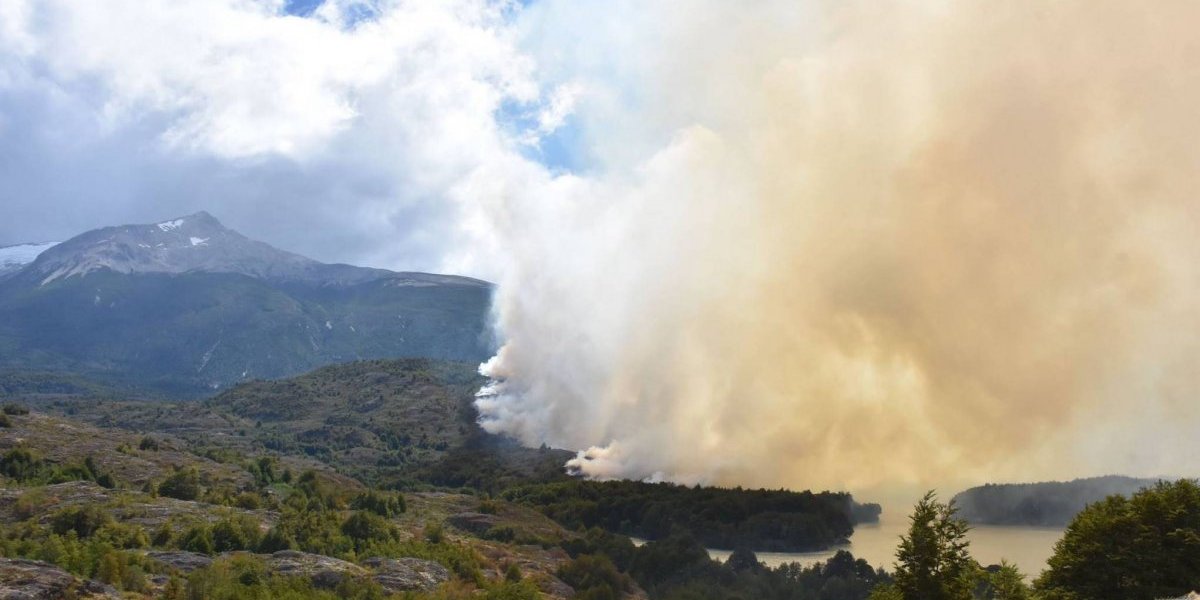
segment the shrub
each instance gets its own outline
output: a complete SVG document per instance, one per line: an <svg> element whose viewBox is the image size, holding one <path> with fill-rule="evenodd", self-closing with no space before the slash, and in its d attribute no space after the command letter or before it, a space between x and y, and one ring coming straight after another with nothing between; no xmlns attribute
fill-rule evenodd
<svg viewBox="0 0 1200 600"><path fill-rule="evenodd" d="M157 530L151 540L152 544L157 547L165 547L171 545L172 541L174 538L174 533L170 523L170 519L167 521L163 522Z"/></svg>
<svg viewBox="0 0 1200 600"><path fill-rule="evenodd" d="M185 467L177 470L158 486L157 492L161 495L183 500L196 500L201 494L199 471L194 467Z"/></svg>
<svg viewBox="0 0 1200 600"><path fill-rule="evenodd" d="M623 592L629 585L626 579L607 557L595 555L581 555L561 567L558 572L558 577L573 588L583 597L594 598L609 598L616 599L621 597Z"/></svg>
<svg viewBox="0 0 1200 600"><path fill-rule="evenodd" d="M389 493L369 490L358 495L351 501L351 508L359 510L366 510L386 518L390 518L406 511L406 504L403 496L397 493Z"/></svg>
<svg viewBox="0 0 1200 600"><path fill-rule="evenodd" d="M488 529L482 536L484 539L506 543L510 543L517 537L515 529L511 526L506 525L504 526L495 526Z"/></svg>
<svg viewBox="0 0 1200 600"><path fill-rule="evenodd" d="M93 504L65 508L55 513L50 520L51 529L57 534L62 535L72 531L80 538L87 538L104 526L112 522L112 517L103 509Z"/></svg>
<svg viewBox="0 0 1200 600"><path fill-rule="evenodd" d="M26 415L30 412L28 408L21 405L9 403L3 406L2 412L6 415L13 415L15 416Z"/></svg>
<svg viewBox="0 0 1200 600"><path fill-rule="evenodd" d="M131 523L108 522L95 532L95 537L116 548L135 549L149 547L149 539L144 529Z"/></svg>
<svg viewBox="0 0 1200 600"><path fill-rule="evenodd" d="M12 421L7 414L0 413L0 428L11 428L13 425Z"/></svg>
<svg viewBox="0 0 1200 600"><path fill-rule="evenodd" d="M341 526L341 530L344 534L357 542L374 541L386 541L398 538L396 530L387 520L371 512L359 510L351 514Z"/></svg>
<svg viewBox="0 0 1200 600"><path fill-rule="evenodd" d="M519 567L516 563L509 563L505 570L505 581L514 582L520 581L523 577Z"/></svg>
<svg viewBox="0 0 1200 600"><path fill-rule="evenodd" d="M243 550L253 550L259 546L261 536L258 522L244 514L223 519L212 525L212 535L213 547L216 552L221 552Z"/></svg>
<svg viewBox="0 0 1200 600"><path fill-rule="evenodd" d="M432 544L439 544L443 542L445 538L444 529L440 523L430 521L432 522L427 522L424 528L424 536L427 541Z"/></svg>
<svg viewBox="0 0 1200 600"><path fill-rule="evenodd" d="M262 508L263 504L261 497L259 494L252 492L244 492L237 495L233 500L233 505L237 507L250 510L254 510Z"/></svg>
<svg viewBox="0 0 1200 600"><path fill-rule="evenodd" d="M18 497L14 506L14 512L18 519L22 520L30 518L37 514L41 508L45 507L48 501L45 490L38 488L25 491Z"/></svg>
<svg viewBox="0 0 1200 600"><path fill-rule="evenodd" d="M180 547L184 550L205 554L213 554L215 551L215 545L212 528L203 524L198 524L189 528L183 535L180 540Z"/></svg>
<svg viewBox="0 0 1200 600"><path fill-rule="evenodd" d="M146 451L158 451L160 448L159 442L150 436L145 436L140 441L138 446L139 450Z"/></svg>
<svg viewBox="0 0 1200 600"><path fill-rule="evenodd" d="M258 552L267 554L282 550L294 550L298 548L296 540L277 527L272 527L260 542Z"/></svg>
<svg viewBox="0 0 1200 600"><path fill-rule="evenodd" d="M43 464L41 460L28 449L19 447L9 450L0 460L0 473L21 482L27 481L37 476L42 469Z"/></svg>

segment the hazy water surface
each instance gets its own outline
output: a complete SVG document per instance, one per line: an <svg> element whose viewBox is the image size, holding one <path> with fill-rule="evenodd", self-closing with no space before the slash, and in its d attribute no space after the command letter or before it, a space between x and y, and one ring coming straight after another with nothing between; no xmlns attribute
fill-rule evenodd
<svg viewBox="0 0 1200 600"><path fill-rule="evenodd" d="M1023 574L1033 577L1043 570L1056 542L1061 538L1064 529L1014 526L973 526L969 534L971 555L984 566L999 563L1002 558L1017 565ZM758 559L771 567L790 562L797 562L806 565L825 561L841 549L849 550L858 558L866 559L872 566L892 570L899 538L907 530L908 522L905 516L897 514L889 518L886 511L879 524L857 525L850 543L823 551L799 553L757 552ZM709 549L710 555L719 560L725 560L730 554L729 550Z"/></svg>

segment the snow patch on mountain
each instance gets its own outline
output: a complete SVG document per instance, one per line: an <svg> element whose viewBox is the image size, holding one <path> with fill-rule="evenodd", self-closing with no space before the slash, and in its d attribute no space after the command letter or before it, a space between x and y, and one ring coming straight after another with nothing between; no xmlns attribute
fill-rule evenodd
<svg viewBox="0 0 1200 600"><path fill-rule="evenodd" d="M34 261L44 251L58 244L58 242L46 242L44 243L31 243L0 247L0 274L18 269Z"/></svg>
<svg viewBox="0 0 1200 600"><path fill-rule="evenodd" d="M184 223L184 219L175 219L173 220L157 223L157 227L162 231L165 232L177 229L181 227Z"/></svg>

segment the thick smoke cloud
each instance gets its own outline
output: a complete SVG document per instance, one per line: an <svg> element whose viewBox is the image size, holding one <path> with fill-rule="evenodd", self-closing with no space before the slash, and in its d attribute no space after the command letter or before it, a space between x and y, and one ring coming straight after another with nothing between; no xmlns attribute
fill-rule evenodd
<svg viewBox="0 0 1200 600"><path fill-rule="evenodd" d="M629 67L637 97L614 111L611 94L580 100L579 115L608 171L582 178L538 174L493 194L481 209L511 264L499 290L495 315L507 345L482 370L496 380L477 402L486 428L535 443L588 449L571 465L589 475L760 485L839 486L1078 475L1101 472L1194 475L1200 462L1194 435L1200 374L1200 123L1200 46L1193 33L1200 6L1179 0L1147 4L1083 0L1048 3L843 2L781 19L787 8L661 7L644 22L672 24L617 36L619 49L638 53L610 69ZM673 124L670 140L644 161L629 158L658 140L664 123ZM577 58L606 53L583 42Z"/></svg>

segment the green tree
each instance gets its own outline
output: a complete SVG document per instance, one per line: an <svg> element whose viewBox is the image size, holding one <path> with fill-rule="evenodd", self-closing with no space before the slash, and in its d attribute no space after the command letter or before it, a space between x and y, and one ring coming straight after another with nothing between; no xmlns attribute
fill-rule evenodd
<svg viewBox="0 0 1200 600"><path fill-rule="evenodd" d="M896 589L905 600L968 600L972 599L973 577L978 568L968 552L967 532L969 528L965 520L957 517L957 510L952 503L940 503L933 491L929 491L916 505L910 519L909 533L901 537L895 579Z"/></svg>
<svg viewBox="0 0 1200 600"><path fill-rule="evenodd" d="M1031 591L1029 587L1024 581L1024 575L1012 564L1002 560L998 567L989 567L990 572L986 573L985 580L987 592L985 596L988 600L1031 600Z"/></svg>
<svg viewBox="0 0 1200 600"><path fill-rule="evenodd" d="M1181 480L1173 483L1162 482L1136 493L1130 498L1111 496L1086 508L1075 517L1056 546L1047 568L1035 584L1035 589L1046 598L1105 600L1113 599L1132 600L1178 597L1200 588L1200 487L1195 480Z"/></svg>

